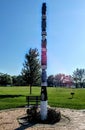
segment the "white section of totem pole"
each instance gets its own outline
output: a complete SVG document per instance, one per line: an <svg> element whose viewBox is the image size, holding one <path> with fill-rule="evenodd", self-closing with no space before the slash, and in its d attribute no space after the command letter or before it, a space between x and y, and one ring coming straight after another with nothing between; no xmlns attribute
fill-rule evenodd
<svg viewBox="0 0 85 130"><path fill-rule="evenodd" d="M40 108L41 108L40 111L41 116L41 120L43 120L47 119L47 101L41 101Z"/></svg>
<svg viewBox="0 0 85 130"><path fill-rule="evenodd" d="M46 36L47 35L46 31L44 31L41 33L43 37L44 34Z"/></svg>
<svg viewBox="0 0 85 130"><path fill-rule="evenodd" d="M41 65L42 70L43 69L47 69L47 65Z"/></svg>
<svg viewBox="0 0 85 130"><path fill-rule="evenodd" d="M42 38L43 42L46 38L46 35L43 35Z"/></svg>
<svg viewBox="0 0 85 130"><path fill-rule="evenodd" d="M46 15L42 15L42 19L45 19L46 21Z"/></svg>
<svg viewBox="0 0 85 130"><path fill-rule="evenodd" d="M47 86L47 82L43 82L42 81L41 86Z"/></svg>

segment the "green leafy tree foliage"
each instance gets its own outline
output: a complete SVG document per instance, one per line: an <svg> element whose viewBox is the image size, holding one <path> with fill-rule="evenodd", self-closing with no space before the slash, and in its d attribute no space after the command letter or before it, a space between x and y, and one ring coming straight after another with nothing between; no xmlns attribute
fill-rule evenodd
<svg viewBox="0 0 85 130"><path fill-rule="evenodd" d="M11 85L12 83L12 79L10 75L2 73L0 73L0 85L3 86Z"/></svg>
<svg viewBox="0 0 85 130"><path fill-rule="evenodd" d="M23 78L26 82L27 85L30 85L30 95L32 92L32 86L37 85L40 83L40 75L41 71L40 70L41 66L40 68L39 54L37 49L36 48L34 49L30 48L28 52L27 54L26 52L25 59L23 66L22 73Z"/></svg>
<svg viewBox="0 0 85 130"><path fill-rule="evenodd" d="M85 86L82 85L84 85L85 79L85 69L79 69L77 68L73 73L73 78L76 85L76 89L79 85L81 88Z"/></svg>
<svg viewBox="0 0 85 130"><path fill-rule="evenodd" d="M25 86L26 84L26 83L23 79L22 75L17 75L19 76L12 76L12 85L15 86Z"/></svg>
<svg viewBox="0 0 85 130"><path fill-rule="evenodd" d="M48 76L47 82L49 87L53 87L54 85L54 77L55 76L52 75Z"/></svg>
<svg viewBox="0 0 85 130"><path fill-rule="evenodd" d="M60 74L56 74L55 77L55 86L62 86L63 84L61 78L62 80L62 76L65 74L58 73Z"/></svg>

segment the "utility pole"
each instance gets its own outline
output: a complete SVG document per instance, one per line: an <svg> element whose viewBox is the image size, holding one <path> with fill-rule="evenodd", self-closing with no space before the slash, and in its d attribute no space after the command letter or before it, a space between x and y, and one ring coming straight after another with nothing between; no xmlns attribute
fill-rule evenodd
<svg viewBox="0 0 85 130"><path fill-rule="evenodd" d="M47 46L46 48L47 44L47 42L46 35L47 37L46 28L46 3L43 3L42 6L42 16L41 27L42 31L41 36L42 36L41 45L41 65L42 69L41 82L41 105L40 103L41 112L40 110L41 116L41 120L45 120L47 117L47 75L46 71L47 67Z"/></svg>

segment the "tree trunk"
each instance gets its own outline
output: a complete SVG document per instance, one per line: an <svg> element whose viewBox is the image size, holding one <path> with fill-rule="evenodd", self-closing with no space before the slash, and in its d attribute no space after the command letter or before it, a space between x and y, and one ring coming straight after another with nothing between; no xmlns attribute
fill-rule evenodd
<svg viewBox="0 0 85 130"><path fill-rule="evenodd" d="M30 96L32 93L32 85L30 85Z"/></svg>

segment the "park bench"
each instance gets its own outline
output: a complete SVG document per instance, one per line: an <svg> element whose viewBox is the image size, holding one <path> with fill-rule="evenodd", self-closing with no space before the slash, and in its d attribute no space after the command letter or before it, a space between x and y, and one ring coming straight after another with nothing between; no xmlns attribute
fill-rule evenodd
<svg viewBox="0 0 85 130"><path fill-rule="evenodd" d="M39 96L26 96L26 100L28 104L29 107L30 105L32 106L35 105L33 106L38 106L40 102L41 97Z"/></svg>
<svg viewBox="0 0 85 130"><path fill-rule="evenodd" d="M38 106L40 102L41 97L39 96L26 96L26 99L27 103L28 103L26 112L30 121L34 119L35 119L35 118L37 114Z"/></svg>

